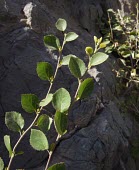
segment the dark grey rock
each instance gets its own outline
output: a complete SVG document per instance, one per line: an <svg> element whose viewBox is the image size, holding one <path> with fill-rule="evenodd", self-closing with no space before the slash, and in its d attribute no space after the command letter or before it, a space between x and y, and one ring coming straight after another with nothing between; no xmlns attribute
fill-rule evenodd
<svg viewBox="0 0 139 170"><path fill-rule="evenodd" d="M93 46L93 35L100 37L99 28L97 22L102 16L106 14L106 8L112 8L117 9L122 7L122 3L127 5L123 6L127 11L134 9L133 4L137 1L125 0L116 1L108 0L103 1L87 0L70 0L56 0L52 1L40 0L25 0L21 1L17 0L0 0L0 81L0 139L6 134L10 134L13 146L19 136L9 132L4 123L4 118L5 112L14 110L22 112L26 122L25 127L29 125L35 115L26 114L21 108L20 99L20 95L24 93L32 93L37 94L40 99L44 98L48 88L48 82L42 81L37 77L36 70L36 63L40 61L48 61L54 66L56 65L57 57L56 53L52 53L45 48L43 42L43 34L54 33L62 39L62 35L54 28L55 22L58 18L65 18L68 23L68 31L74 31L79 34L79 38L74 42L66 45L63 54L67 55L71 53L76 55L86 61L86 58L84 50L86 46ZM88 76L94 77L95 86L94 91L89 98L82 100L75 104L69 115L69 131L77 124L79 128L71 137L60 142L53 156L51 164L56 162L63 161L65 162L68 170L73 170L77 169L84 170L119 170L130 169L137 170L136 164L130 153L130 142L134 133L133 126L133 121L130 116L125 116L120 113L117 103L116 88L116 78L112 71L115 60L111 55L109 60L103 64L92 69L88 72ZM11 169L23 168L33 170L44 169L48 155L47 152L35 152L30 146L28 141L29 133L27 135L17 149L26 152L21 156L15 158ZM70 75L69 71L65 66L59 70L55 85L52 90L53 91L61 86L67 88L73 96L77 85L76 79ZM8 154L2 140L0 140L0 155L7 165L8 159ZM48 136L51 142L55 139L55 133L53 129ZM54 111L50 105L49 110L54 113Z"/></svg>

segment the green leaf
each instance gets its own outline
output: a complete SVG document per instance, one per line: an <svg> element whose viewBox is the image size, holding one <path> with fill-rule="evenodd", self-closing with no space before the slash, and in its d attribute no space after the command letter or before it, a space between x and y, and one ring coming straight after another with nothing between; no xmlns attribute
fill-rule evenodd
<svg viewBox="0 0 139 170"><path fill-rule="evenodd" d="M57 29L61 31L65 31L67 27L67 23L66 20L59 18L55 25Z"/></svg>
<svg viewBox="0 0 139 170"><path fill-rule="evenodd" d="M86 71L86 67L84 62L80 59L79 58L75 58L71 57L70 60L69 64L69 68L71 72L76 78L80 78L84 75Z"/></svg>
<svg viewBox="0 0 139 170"><path fill-rule="evenodd" d="M139 54L135 54L135 58L138 59L139 59Z"/></svg>
<svg viewBox="0 0 139 170"><path fill-rule="evenodd" d="M122 51L121 54L123 58L127 58L127 57L131 56L131 52L127 50L128 51L124 50L126 51Z"/></svg>
<svg viewBox="0 0 139 170"><path fill-rule="evenodd" d="M99 47L101 48L105 48L106 46L106 44L104 42L100 44Z"/></svg>
<svg viewBox="0 0 139 170"><path fill-rule="evenodd" d="M55 164L48 168L48 170L66 170L65 164L63 163L58 163L56 164Z"/></svg>
<svg viewBox="0 0 139 170"><path fill-rule="evenodd" d="M92 78L88 78L86 79L82 82L78 91L78 94L77 98L82 99L88 97L92 92L94 88L93 78L92 80Z"/></svg>
<svg viewBox="0 0 139 170"><path fill-rule="evenodd" d="M63 57L62 62L61 60L61 65L69 65L69 62L71 57L76 58L78 58L74 55L70 54L68 55Z"/></svg>
<svg viewBox="0 0 139 170"><path fill-rule="evenodd" d="M26 112L31 113L36 112L38 107L39 101L37 96L33 94L22 94L21 97L21 103L22 107Z"/></svg>
<svg viewBox="0 0 139 170"><path fill-rule="evenodd" d="M122 31L123 29L119 24L117 27L116 25L113 29L113 30L118 31Z"/></svg>
<svg viewBox="0 0 139 170"><path fill-rule="evenodd" d="M49 147L49 151L53 152L56 146L56 143L51 143Z"/></svg>
<svg viewBox="0 0 139 170"><path fill-rule="evenodd" d="M101 36L98 40L98 44L100 44L102 42L102 38Z"/></svg>
<svg viewBox="0 0 139 170"><path fill-rule="evenodd" d="M21 114L17 112L13 111L9 112L6 112L5 119L5 123L9 130L11 130L15 132L21 132L22 128L23 130L24 124L24 120Z"/></svg>
<svg viewBox="0 0 139 170"><path fill-rule="evenodd" d="M85 50L86 54L90 56L91 55L93 54L93 48L91 47L86 47Z"/></svg>
<svg viewBox="0 0 139 170"><path fill-rule="evenodd" d="M53 74L54 76L52 65L50 63L46 62L41 62L37 63L37 69L36 70L38 75L40 79L45 80L52 81L53 79Z"/></svg>
<svg viewBox="0 0 139 170"><path fill-rule="evenodd" d="M36 150L39 151L43 151L48 149L49 147L48 141L45 135L42 131L34 129L31 129L30 141L30 145Z"/></svg>
<svg viewBox="0 0 139 170"><path fill-rule="evenodd" d="M110 12L115 13L113 9L109 9L106 11Z"/></svg>
<svg viewBox="0 0 139 170"><path fill-rule="evenodd" d="M25 153L22 151L20 151L16 153L15 156L22 155Z"/></svg>
<svg viewBox="0 0 139 170"><path fill-rule="evenodd" d="M6 135L4 137L4 143L9 153L10 158L12 154L12 149L10 141L10 136Z"/></svg>
<svg viewBox="0 0 139 170"><path fill-rule="evenodd" d="M73 32L70 32L66 34L65 37L65 41L68 42L73 41L78 38L78 35L77 34Z"/></svg>
<svg viewBox="0 0 139 170"><path fill-rule="evenodd" d="M96 53L91 57L90 66L93 66L98 65L104 62L108 59L108 55L104 53L100 52L99 52L97 53Z"/></svg>
<svg viewBox="0 0 139 170"><path fill-rule="evenodd" d="M63 135L67 132L67 115L63 113L57 111L55 114L54 118L54 122L57 133L62 136Z"/></svg>
<svg viewBox="0 0 139 170"><path fill-rule="evenodd" d="M49 115L43 114L38 118L37 123L37 125L41 131L43 131L45 133L50 129L53 119L48 116Z"/></svg>
<svg viewBox="0 0 139 170"><path fill-rule="evenodd" d="M0 170L3 170L4 168L4 163L1 157L0 158Z"/></svg>
<svg viewBox="0 0 139 170"><path fill-rule="evenodd" d="M98 41L98 38L95 36L94 37L94 41L96 45Z"/></svg>
<svg viewBox="0 0 139 170"><path fill-rule="evenodd" d="M44 42L46 47L51 50L59 50L60 46L60 42L58 38L53 35L46 35L48 36L44 36Z"/></svg>
<svg viewBox="0 0 139 170"><path fill-rule="evenodd" d="M46 95L48 96L42 100L41 101L39 104L39 106L43 107L47 105L52 101L53 95L54 94L49 93L51 94Z"/></svg>
<svg viewBox="0 0 139 170"><path fill-rule="evenodd" d="M62 88L59 89L54 93L52 101L53 107L57 110L55 111L63 112L67 111L69 107L71 102L71 98L69 93L66 89Z"/></svg>

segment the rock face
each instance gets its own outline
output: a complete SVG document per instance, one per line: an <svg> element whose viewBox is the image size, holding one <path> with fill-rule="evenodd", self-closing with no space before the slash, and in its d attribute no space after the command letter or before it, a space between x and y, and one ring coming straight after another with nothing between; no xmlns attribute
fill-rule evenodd
<svg viewBox="0 0 139 170"><path fill-rule="evenodd" d="M63 55L67 55L71 53L76 55L85 60L84 48L89 45L93 47L93 35L101 36L99 32L98 19L105 15L108 8L114 8L115 10L119 8L129 11L134 9L135 0L87 0L70 0L46 0L24 0L20 1L16 0L0 0L0 81L0 121L0 155L4 160L6 165L8 161L8 154L3 143L3 136L9 133L4 123L4 118L5 112L14 110L21 112L26 121L26 128L35 116L26 114L21 108L20 99L20 95L24 93L33 93L38 95L41 100L47 93L48 83L42 81L37 77L36 70L36 63L40 61L47 61L56 66L56 55L51 53L44 47L43 40L43 35L53 33L62 37L55 28L54 25L58 18L65 18L68 23L68 31L73 31L80 35L77 41L66 45ZM109 60L103 64L95 68L91 69L88 76L94 77L95 83L95 87L94 91L89 98L81 101L74 106L69 116L69 129L73 129L74 125L78 125L79 129L69 138L62 141L57 148L53 156L52 163L64 161L68 170L73 170L77 169L84 170L137 170L139 167L131 156L130 151L132 137L134 129L134 125L132 120L129 116L125 116L121 114L118 108L118 100L116 96L116 78L112 71L115 60L113 56L110 56ZM43 170L48 156L46 152L35 152L29 145L28 134L17 149L25 152L23 156L19 156L13 161L12 169L36 169ZM77 82L70 74L67 68L63 67L59 71L53 91L61 86L66 88L73 94L76 88ZM12 145L16 142L18 135L11 133ZM55 137L55 133L49 137L51 141ZM53 108L49 108L53 113Z"/></svg>

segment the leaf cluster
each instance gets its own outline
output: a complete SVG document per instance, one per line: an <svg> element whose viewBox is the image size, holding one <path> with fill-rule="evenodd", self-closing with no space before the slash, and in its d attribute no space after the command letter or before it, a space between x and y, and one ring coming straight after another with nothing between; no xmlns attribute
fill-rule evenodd
<svg viewBox="0 0 139 170"><path fill-rule="evenodd" d="M84 77L88 70L92 67L101 64L108 59L108 55L102 52L98 52L98 50L106 47L106 43L102 42L102 38L98 38L94 35L95 48L89 47L91 46L85 48L86 55L88 56L88 64L87 67L83 60L76 56L72 54L66 56L62 56L62 52L65 44L78 38L77 34L73 32L65 32L67 27L67 22L63 19L59 18L55 25L57 29L63 33L63 41L61 44L59 38L53 35L48 35L44 36L44 44L49 50L53 50L57 51L58 55L57 67L54 70L52 65L47 62L41 62L37 63L36 71L38 76L41 80L49 82L49 88L45 98L40 100L37 95L33 94L21 94L21 105L24 111L35 116L34 120L26 130L24 128L24 119L20 113L15 111L7 112L5 115L5 123L8 129L14 132L18 132L20 136L13 148L11 145L10 136L6 135L4 137L4 142L7 149L9 153L10 160L8 165L7 170L9 170L13 159L16 155L23 154L23 152L16 152L16 148L22 139L28 131L31 131L29 141L32 148L38 151L42 151L46 150L49 154L49 158L45 169L52 170L65 170L65 163L60 163L56 164L48 168L49 163L51 156L54 151L56 146L56 142L67 132L68 120L68 115L69 111L73 105L77 100L81 100L88 97L92 92L94 88L94 82L92 77L84 79ZM50 93L59 68L63 66L63 67L67 66L73 76L77 79L78 83L78 87L75 94L74 98L72 99L68 90L62 87L58 89L53 93ZM53 122L58 136L54 144L50 144L47 138L46 134L51 128ZM50 116L49 114L43 114L43 109L47 107L51 103L55 111L54 115ZM0 157L0 166L4 169L4 163Z"/></svg>
<svg viewBox="0 0 139 170"><path fill-rule="evenodd" d="M116 52L119 56L123 65L129 69L130 73L130 78L137 76L136 71L137 70L139 69L139 37L139 18L138 3L136 6L136 13L125 13L124 11L120 10L115 11L112 9L110 9L107 11L108 15L108 27L110 28L105 28L101 31L103 32L105 36L105 40L109 45L106 47L105 52L111 53L112 52Z"/></svg>

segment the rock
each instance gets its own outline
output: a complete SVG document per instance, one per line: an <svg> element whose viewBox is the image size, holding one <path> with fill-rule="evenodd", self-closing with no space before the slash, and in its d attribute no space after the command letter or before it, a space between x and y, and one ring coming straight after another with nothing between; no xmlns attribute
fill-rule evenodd
<svg viewBox="0 0 139 170"><path fill-rule="evenodd" d="M4 118L5 112L14 110L22 113L26 123L25 126L26 129L34 117L33 115L25 113L21 108L20 95L24 93L32 93L37 94L40 100L44 98L48 89L49 83L39 79L36 73L36 63L40 61L49 61L55 68L57 60L57 54L47 50L43 43L43 36L46 34L55 34L62 39L62 35L55 29L55 23L58 18L65 18L68 23L67 31L75 31L80 37L74 42L66 44L63 55L74 54L87 61L84 50L86 46L93 46L93 36L96 35L101 38L97 22L106 12L106 8L121 8L122 3L126 4L125 10L130 11L133 7L132 3L136 2L135 0L129 1L122 0L118 1L106 0L100 0L96 1L90 0L70 0L57 0L53 1L35 0L31 2L28 0L17 1L19 0L0 0L0 15L4 20L0 19L0 81L0 116L1 120L0 127L0 138L3 139L4 134L10 134L13 147L19 136L9 132L4 123ZM113 71L113 65L118 66L113 56L110 56L109 60L103 64L94 68L89 71L87 76L94 77L94 81L95 85L94 90L90 97L80 101L75 104L69 115L69 125L68 129L71 130L78 125L78 129L68 138L60 142L53 156L51 164L56 162L65 161L67 169L72 170L76 169L85 170L122 170L132 166L134 170L138 166L130 154L130 150L132 137L139 130L133 131L133 119L128 115L125 117L120 111L118 103L118 97L116 94L116 85L117 81ZM29 133L27 135L17 149L25 151L24 155L16 157L12 164L12 169L23 169L38 170L44 169L48 156L47 152L36 152L30 147L29 140ZM66 67L59 68L59 71L52 92L61 87L67 88L73 97L77 86L77 82ZM0 142L0 155L4 160L6 166L8 162L8 154L2 140ZM51 142L55 140L56 134L53 127L48 136ZM49 105L49 110L54 114L54 109Z"/></svg>
<svg viewBox="0 0 139 170"><path fill-rule="evenodd" d="M95 169L99 170L104 169L114 169L121 160L121 158L124 159L122 160L127 159L130 154L130 152L128 148L129 146L128 138L129 138L132 132L132 127L128 127L127 123L126 125L123 119L121 119L121 115L116 105L112 102L110 102L101 112L101 113L94 118L95 119L91 121L88 126L81 129L69 139L67 139L61 142L55 153L55 155L53 159L52 164L55 163L55 160L58 160L58 162L62 161L66 162L67 168L67 170L81 169L82 170L87 169L87 170L91 169ZM119 169L122 169L121 164ZM126 167L126 164L123 165Z"/></svg>
<svg viewBox="0 0 139 170"><path fill-rule="evenodd" d="M40 33L44 33L48 31L52 25L51 24L51 17L50 15L44 7L44 6L40 4L40 3L36 1L36 3L30 2L26 4L23 10L24 11L24 15L25 15L27 19L26 24L32 29L36 32Z"/></svg>

